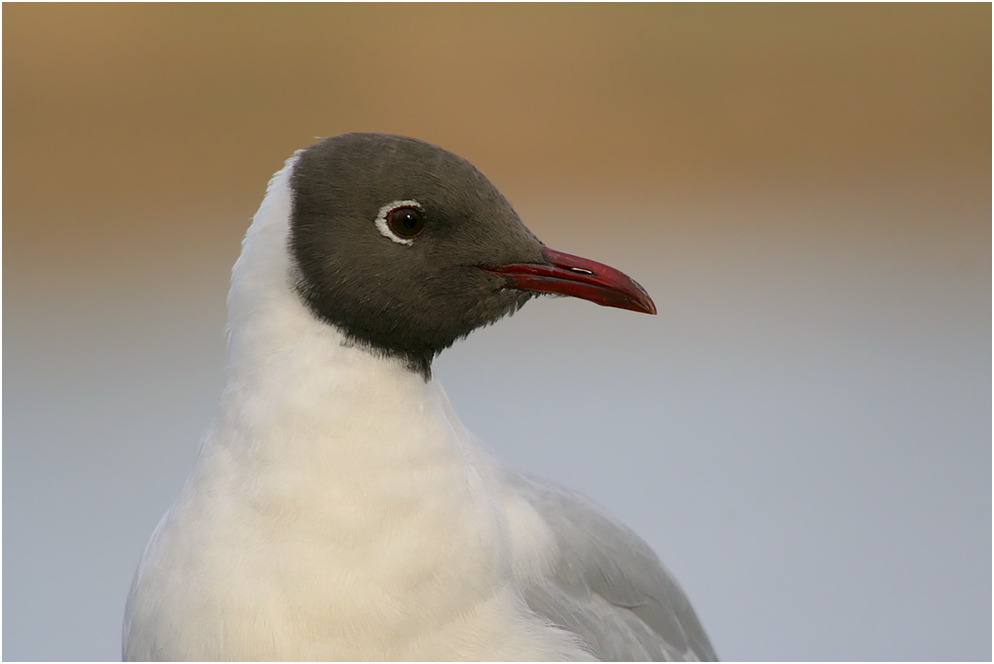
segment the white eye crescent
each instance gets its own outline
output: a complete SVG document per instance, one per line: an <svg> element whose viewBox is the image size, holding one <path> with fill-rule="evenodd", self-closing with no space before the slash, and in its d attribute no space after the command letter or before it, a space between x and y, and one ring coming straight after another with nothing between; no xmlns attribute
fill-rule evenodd
<svg viewBox="0 0 994 664"><path fill-rule="evenodd" d="M426 216L423 208L419 202L413 199L394 201L383 206L379 211L375 220L376 227L382 235L397 243L409 246L413 244L414 239L424 231Z"/></svg>

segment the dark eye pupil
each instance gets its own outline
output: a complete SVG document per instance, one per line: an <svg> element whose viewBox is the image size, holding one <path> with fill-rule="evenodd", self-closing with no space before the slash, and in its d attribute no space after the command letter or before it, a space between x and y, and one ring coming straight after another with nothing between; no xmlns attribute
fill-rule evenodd
<svg viewBox="0 0 994 664"><path fill-rule="evenodd" d="M425 221L423 212L417 208L409 207L401 207L390 212L387 219L391 230L399 236L408 239L415 237L421 233L424 229Z"/></svg>

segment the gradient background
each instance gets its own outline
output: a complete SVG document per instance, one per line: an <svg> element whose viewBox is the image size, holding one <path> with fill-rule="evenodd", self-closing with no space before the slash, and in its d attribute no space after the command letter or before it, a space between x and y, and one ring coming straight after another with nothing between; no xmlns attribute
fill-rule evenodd
<svg viewBox="0 0 994 664"><path fill-rule="evenodd" d="M653 295L661 313L655 318L563 299L539 301L443 354L436 369L467 425L516 465L583 490L641 533L680 578L722 658L736 660L991 660L991 6L981 5L520 5L510 6L330 5L7 5L3 6L5 367L3 473L3 659L116 659L125 596L144 543L185 479L222 388L227 275L268 178L294 150L341 131L376 130L421 137L471 159L504 191L529 226L550 246L612 264L637 278Z"/></svg>

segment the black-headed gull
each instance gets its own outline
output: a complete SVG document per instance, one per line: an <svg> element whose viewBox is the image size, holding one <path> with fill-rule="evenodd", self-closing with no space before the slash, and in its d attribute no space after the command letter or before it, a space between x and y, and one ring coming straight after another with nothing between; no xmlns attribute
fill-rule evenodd
<svg viewBox="0 0 994 664"><path fill-rule="evenodd" d="M539 292L569 295L610 306L655 314L655 306L640 285L613 268L547 248L526 228L501 193L468 161L434 145L400 136L353 133L329 138L296 153L274 177L243 243L230 288L227 381L220 407L187 484L152 536L133 582L124 623L124 657L131 660L705 660L716 656L687 598L646 543L591 502L570 490L511 471L462 425L430 368L433 358L457 339L514 311Z"/></svg>

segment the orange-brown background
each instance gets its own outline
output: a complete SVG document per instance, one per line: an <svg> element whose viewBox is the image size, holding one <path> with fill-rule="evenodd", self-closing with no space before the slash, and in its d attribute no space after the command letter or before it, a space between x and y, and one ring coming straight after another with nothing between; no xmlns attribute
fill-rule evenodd
<svg viewBox="0 0 994 664"><path fill-rule="evenodd" d="M321 136L352 130L376 130L415 135L471 157L502 186L541 191L551 185L593 188L781 176L820 178L916 169L973 176L989 171L990 103L990 29L985 6L607 5L52 5L10 5L4 10L5 237L17 253L53 252L56 259L89 247L188 232L181 213L216 205L249 216L262 180L293 150ZM172 228L136 228L135 215L176 214ZM194 230L227 234L239 230L240 226ZM39 222L57 219L59 238Z"/></svg>
<svg viewBox="0 0 994 664"><path fill-rule="evenodd" d="M990 658L990 274L991 12L989 4L843 5L7 5L3 7L6 434L4 449L5 658L113 658L124 593L143 541L186 472L220 385L225 277L267 179L293 151L321 136L362 129L407 134L435 142L472 160L507 194L532 229L552 246L615 264L643 282L655 296L662 316L644 320L558 302L539 303L443 356L439 370L471 427L519 464L580 487L637 527L677 570L725 658ZM601 410L607 423L625 419L632 444L575 447L553 436L547 458L500 441L525 439L545 420ZM628 380L650 395L638 410L609 400ZM519 430L504 420L558 393ZM944 639L925 628L931 612L951 612ZM622 351L587 347L579 330ZM570 393L586 382L612 385L601 392ZM520 379L512 370L526 365L545 378ZM667 431L671 456L653 457ZM788 443L806 435L809 458ZM485 396L460 404L459 394L476 389ZM595 421L579 419L579 433L599 430ZM916 590L912 569L934 582ZM547 383L566 363L568 381Z"/></svg>

